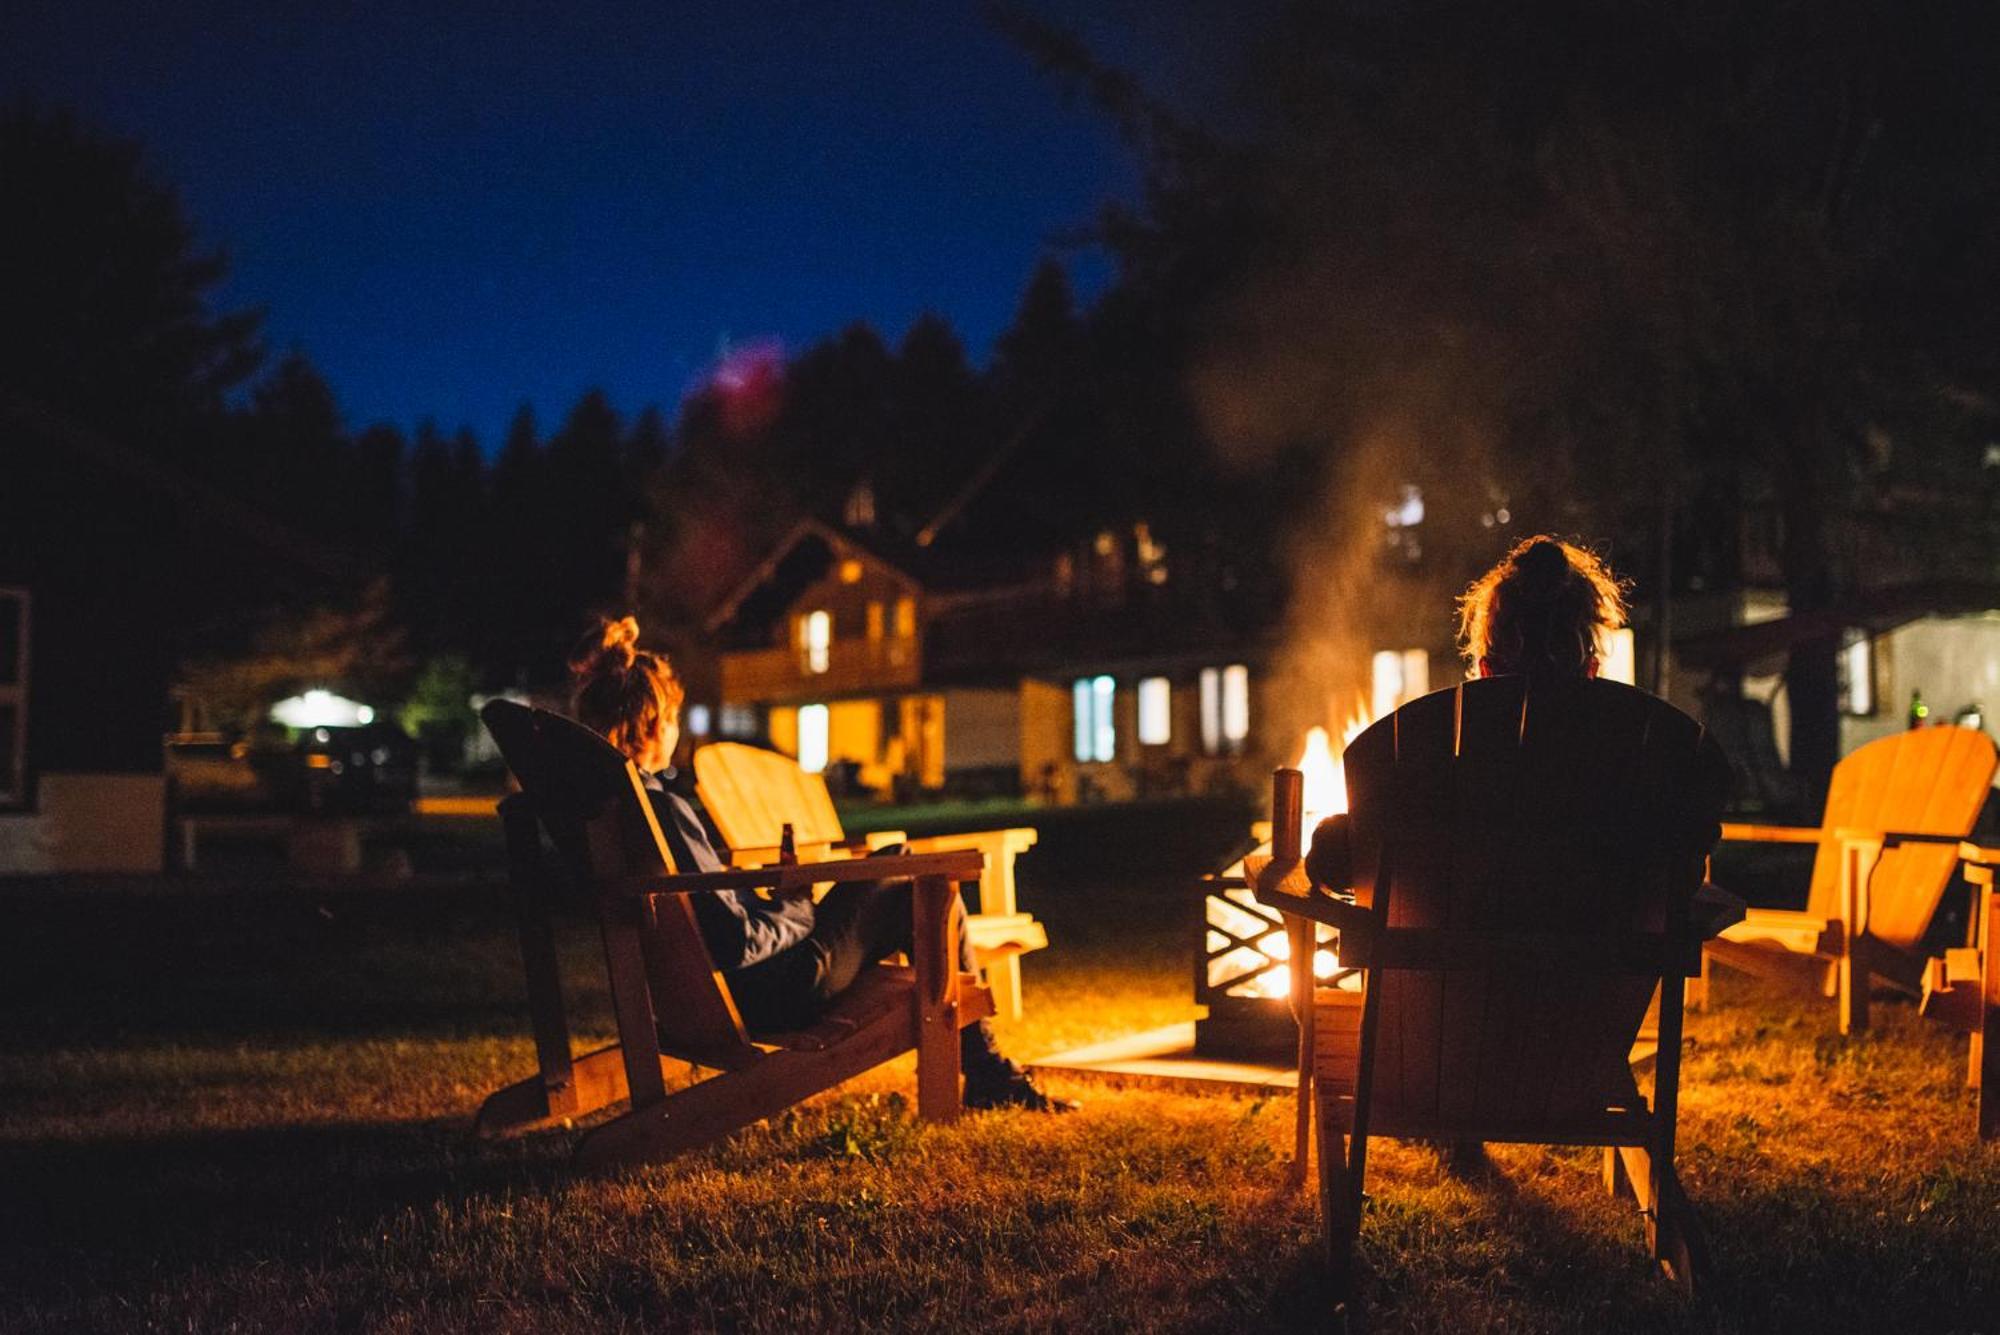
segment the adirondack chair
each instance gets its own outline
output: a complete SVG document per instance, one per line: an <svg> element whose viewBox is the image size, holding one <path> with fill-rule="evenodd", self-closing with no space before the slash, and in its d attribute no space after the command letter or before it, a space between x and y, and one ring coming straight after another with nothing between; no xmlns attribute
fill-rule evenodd
<svg viewBox="0 0 2000 1335"><path fill-rule="evenodd" d="M1983 732L1941 725L1894 734L1859 748L1835 766L1821 823L1816 827L1724 823L1723 840L1812 844L1818 846L1805 910L1756 910L1704 948L1702 981L1693 991L1699 1005L1705 1005L1714 964L1765 974L1791 971L1802 965L1823 970L1825 991L1838 999L1840 1033L1867 1027L1870 979L1879 979L1912 996L1920 994L1926 963L1922 942L1957 863L1957 842L1970 834L1991 788L1996 766L1996 746Z"/></svg>
<svg viewBox="0 0 2000 1335"><path fill-rule="evenodd" d="M2000 871L2000 850L1964 842L1956 850L1973 893L1966 945L1929 960L1925 976L1921 1012L1970 1034L1967 1086L1979 1090L1976 1123L1980 1139L2000 1139L2000 892L1996 892L1996 871Z"/></svg>
<svg viewBox="0 0 2000 1335"><path fill-rule="evenodd" d="M1031 916L1017 910L1014 870L1016 856L1035 845L1037 834L1031 827L907 839L901 832L879 832L856 841L847 839L822 776L805 772L794 760L776 752L732 742L714 742L699 749L693 757L698 793L738 864L757 865L774 859L784 824L791 824L800 855L835 856L902 841L911 854L970 849L985 854L977 911L967 917L967 930L975 961L993 992L1000 1016L1017 1020L1022 1014L1020 955L1047 946L1046 929Z"/></svg>
<svg viewBox="0 0 2000 1335"><path fill-rule="evenodd" d="M1605 1184L1636 1195L1652 1254L1673 1279L1691 1290L1705 1263L1699 1224L1674 1171L1683 978L1697 969L1700 942L1691 907L1722 793L1721 762L1701 752L1702 727L1659 699L1609 680L1539 684L1503 675L1421 696L1362 732L1344 753L1351 811L1316 842L1313 877L1299 856L1296 772L1279 770L1272 859L1249 869L1259 900L1288 914L1295 1006L1300 1025L1299 1172L1317 1115L1320 1198L1334 1289L1345 1298L1362 1210L1368 1138L1382 1136L1605 1146ZM1360 991L1313 985L1313 923L1335 926L1340 965L1362 969ZM1658 1033L1651 1098L1641 1094L1629 1056L1656 995Z"/></svg>
<svg viewBox="0 0 2000 1335"><path fill-rule="evenodd" d="M637 770L604 738L570 719L502 700L488 703L481 716L523 790L500 804L518 913L540 1073L491 1094L478 1114L477 1129L490 1135L563 1124L624 1100L630 1107L581 1138L576 1161L591 1168L665 1158L707 1144L910 1050L918 1051L918 1112L928 1120L950 1119L960 1109L958 1029L991 1013L991 995L953 964L950 921L957 880L979 874L980 855L973 851L678 875ZM707 955L687 895L723 889L786 889L891 876L914 877L914 958L910 967L877 966L841 997L811 1029L796 1033L746 1033L726 981ZM566 885L598 914L619 1043L578 1056L573 1054L551 931L550 909ZM664 1054L719 1073L669 1093Z"/></svg>

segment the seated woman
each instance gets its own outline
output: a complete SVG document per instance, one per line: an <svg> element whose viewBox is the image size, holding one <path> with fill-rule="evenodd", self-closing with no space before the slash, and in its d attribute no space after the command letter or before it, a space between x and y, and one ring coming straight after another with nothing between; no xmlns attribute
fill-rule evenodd
<svg viewBox="0 0 2000 1335"><path fill-rule="evenodd" d="M751 892L726 890L692 896L694 915L714 965L723 972L743 1020L754 1032L803 1028L877 960L912 948L912 889L909 880L839 884L816 905L808 889L767 899ZM679 739L679 711L685 693L665 656L639 649L636 620L607 621L585 638L572 660L574 715L606 736L642 773L676 866L689 872L727 869L692 798L676 790L672 758ZM1025 1070L998 1053L988 1019L961 1029L961 1062L965 1077L964 1103L971 1108L1016 1107L1049 1112L1069 1111L1077 1105L1038 1090ZM960 967L969 972L972 966L961 914L957 915Z"/></svg>
<svg viewBox="0 0 2000 1335"><path fill-rule="evenodd" d="M1525 539L1469 586L1459 600L1460 643L1471 677L1521 675L1540 682L1592 679L1599 675L1601 634L1624 625L1626 612L1623 585L1602 559L1586 548L1545 535ZM1698 793L1688 793L1687 810L1704 814L1690 818L1684 837L1687 856L1704 857L1721 833L1711 813L1719 810L1730 780L1728 763L1713 739L1704 735L1699 749ZM1307 871L1320 883L1332 883L1344 861L1344 847L1336 833L1322 841L1315 830L1314 848L1306 856ZM1439 1145L1448 1170L1474 1176L1488 1167L1483 1144L1465 1139ZM1717 913L1730 906L1717 903Z"/></svg>

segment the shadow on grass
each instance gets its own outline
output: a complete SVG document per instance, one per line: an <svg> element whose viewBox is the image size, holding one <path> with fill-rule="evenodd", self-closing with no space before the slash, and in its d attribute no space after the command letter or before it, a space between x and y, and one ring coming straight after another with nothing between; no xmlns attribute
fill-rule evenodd
<svg viewBox="0 0 2000 1335"><path fill-rule="evenodd" d="M84 1044L120 1044L164 1040L211 1042L250 1038L351 1039L380 1035L515 1036L526 1029L526 1009L512 911L503 887L296 894L280 890L207 895L14 893L4 903L10 929L0 940L0 1047L25 1053ZM571 954L582 952L581 922L565 926ZM590 975L578 970L586 1010L592 1000Z"/></svg>
<svg viewBox="0 0 2000 1335"><path fill-rule="evenodd" d="M570 1138L559 1134L501 1142L476 1142L463 1119L403 1123L343 1123L72 1140L46 1139L0 1144L0 1180L8 1183L7 1202L0 1212L0 1287L20 1297L138 1288L161 1275L231 1265L252 1258L317 1264L330 1262L345 1240L377 1234L381 1223L403 1211L459 1204L476 1198L547 1191L570 1178Z"/></svg>

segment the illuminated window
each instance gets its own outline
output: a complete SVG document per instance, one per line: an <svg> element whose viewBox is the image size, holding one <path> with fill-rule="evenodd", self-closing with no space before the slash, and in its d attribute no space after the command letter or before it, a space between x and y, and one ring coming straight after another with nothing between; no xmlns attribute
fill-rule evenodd
<svg viewBox="0 0 2000 1335"><path fill-rule="evenodd" d="M1375 717L1383 716L1410 700L1420 697L1429 692L1428 653L1421 648L1399 651L1378 651L1371 659L1371 711Z"/></svg>
<svg viewBox="0 0 2000 1335"><path fill-rule="evenodd" d="M871 642L878 642L883 638L885 626L884 605L878 600L871 600L866 605L866 637Z"/></svg>
<svg viewBox="0 0 2000 1335"><path fill-rule="evenodd" d="M1636 684L1636 660L1634 634L1629 627L1600 631L1599 664L1599 677L1632 686Z"/></svg>
<svg viewBox="0 0 2000 1335"><path fill-rule="evenodd" d="M1876 713L1874 647L1873 639L1860 632L1850 632L1842 649L1839 661L1839 682L1842 710L1850 716L1871 716Z"/></svg>
<svg viewBox="0 0 2000 1335"><path fill-rule="evenodd" d="M1078 678L1073 685L1074 740L1075 758L1081 762L1108 762L1115 758L1115 725L1114 721L1115 683L1111 676L1102 675L1092 678Z"/></svg>
<svg viewBox="0 0 2000 1335"><path fill-rule="evenodd" d="M1249 734L1250 706L1248 668L1242 665L1232 665L1223 669L1221 680L1221 732L1224 743L1233 751L1239 750Z"/></svg>
<svg viewBox="0 0 2000 1335"><path fill-rule="evenodd" d="M1249 732L1249 676L1247 666L1233 665L1228 667L1203 669L1199 676L1199 707L1202 750L1209 755L1234 754L1240 752Z"/></svg>
<svg viewBox="0 0 2000 1335"><path fill-rule="evenodd" d="M798 710L798 762L801 769L808 773L821 773L826 767L829 755L829 710L826 704L808 704Z"/></svg>
<svg viewBox="0 0 2000 1335"><path fill-rule="evenodd" d="M838 575L841 583L847 585L857 584L862 578L864 572L862 561L850 558L840 561Z"/></svg>
<svg viewBox="0 0 2000 1335"><path fill-rule="evenodd" d="M1143 678L1138 684L1137 697L1138 714L1137 727L1138 740L1144 745L1164 745L1171 740L1171 691L1168 679L1164 677Z"/></svg>
<svg viewBox="0 0 2000 1335"><path fill-rule="evenodd" d="M721 708L719 720L719 730L722 737L735 738L755 737L758 731L758 721L755 706L725 703Z"/></svg>
<svg viewBox="0 0 2000 1335"><path fill-rule="evenodd" d="M20 806L26 802L27 669L30 603L25 589L0 589L0 807Z"/></svg>
<svg viewBox="0 0 2000 1335"><path fill-rule="evenodd" d="M823 674L829 670L832 633L832 621L830 613L824 610L813 610L802 617L801 636L805 671L811 674Z"/></svg>
<svg viewBox="0 0 2000 1335"><path fill-rule="evenodd" d="M904 596L897 599L895 606L895 621L894 632L897 638L906 639L913 638L916 633L916 611L914 597Z"/></svg>
<svg viewBox="0 0 2000 1335"><path fill-rule="evenodd" d="M711 722L710 708L704 704L694 704L687 711L687 729L691 736L703 737L708 735Z"/></svg>

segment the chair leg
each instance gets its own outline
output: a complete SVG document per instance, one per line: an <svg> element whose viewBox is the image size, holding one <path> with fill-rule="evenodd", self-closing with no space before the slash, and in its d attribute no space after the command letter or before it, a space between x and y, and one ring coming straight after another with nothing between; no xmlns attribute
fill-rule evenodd
<svg viewBox="0 0 2000 1335"><path fill-rule="evenodd" d="M1866 955L1865 938L1855 933L1849 939L1834 967L1839 1005L1839 1030L1842 1035L1865 1031L1869 1024L1869 996L1870 978Z"/></svg>
<svg viewBox="0 0 2000 1335"><path fill-rule="evenodd" d="M1656 1208L1659 1222L1655 1254L1666 1273L1685 1294L1692 1297L1699 1288L1706 1287L1710 1271L1707 1249L1697 1216L1680 1185L1676 1175L1669 1166L1662 1173Z"/></svg>
<svg viewBox="0 0 2000 1335"><path fill-rule="evenodd" d="M1330 1293L1337 1303L1349 1302L1354 1294L1354 1253L1359 1229L1362 1195L1358 1172L1349 1155L1357 1141L1344 1133L1322 1107L1318 1123L1318 1161L1323 1238Z"/></svg>
<svg viewBox="0 0 2000 1335"><path fill-rule="evenodd" d="M1704 1013L1710 1007L1713 963L1711 952L1704 947L1701 954L1699 975L1687 981L1684 1004L1690 1009Z"/></svg>

